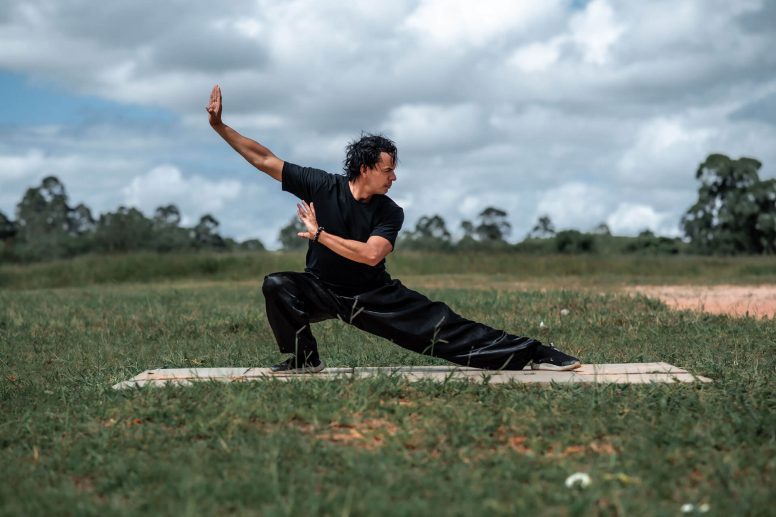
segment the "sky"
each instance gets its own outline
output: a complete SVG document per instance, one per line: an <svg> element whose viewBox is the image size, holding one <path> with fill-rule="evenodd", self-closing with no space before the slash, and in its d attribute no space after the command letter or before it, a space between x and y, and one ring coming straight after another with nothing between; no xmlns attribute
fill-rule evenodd
<svg viewBox="0 0 776 517"><path fill-rule="evenodd" d="M617 235L635 235L646 229L665 236L680 236L679 219L697 198L696 169L709 153L755 157L763 163L760 178L776 178L776 2L768 0L589 0L395 0L391 2L318 0L234 0L216 4L209 0L117 0L96 5L88 0L11 0L0 3L0 209L12 219L23 192L53 174L65 184L71 206L84 202L97 216L123 205L137 207L150 217L158 206L175 203L183 214L183 224L194 225L205 212L217 217L222 235L242 240L256 237L276 249L278 230L293 218L295 201L279 184L244 161L209 127L205 107L213 84L222 86L225 124L269 147L280 159L341 174L345 146L363 131L386 134L399 148L398 178L389 194L405 211L405 230L411 230L422 215L441 214L455 235L462 220L473 220L488 205L507 211L512 228L508 241L521 241L542 215L549 215L556 228L589 231L604 222Z"/></svg>

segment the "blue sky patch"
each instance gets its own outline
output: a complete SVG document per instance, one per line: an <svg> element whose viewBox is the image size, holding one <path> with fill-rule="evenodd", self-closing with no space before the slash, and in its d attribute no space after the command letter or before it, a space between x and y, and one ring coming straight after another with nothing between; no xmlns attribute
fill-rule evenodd
<svg viewBox="0 0 776 517"><path fill-rule="evenodd" d="M11 99L0 112L0 124L27 125L54 124L71 124L92 123L121 120L161 123L169 123L175 120L176 116L167 110L117 102L96 97L69 93L52 85L35 83L21 75L0 71L0 96L4 99Z"/></svg>

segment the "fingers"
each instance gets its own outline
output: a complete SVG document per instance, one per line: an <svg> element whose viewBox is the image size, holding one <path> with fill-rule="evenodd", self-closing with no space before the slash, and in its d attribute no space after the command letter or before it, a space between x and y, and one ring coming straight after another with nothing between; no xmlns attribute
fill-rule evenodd
<svg viewBox="0 0 776 517"><path fill-rule="evenodd" d="M210 106L211 106L215 103L220 103L221 101L221 91L219 85L216 84L211 91L209 102Z"/></svg>
<svg viewBox="0 0 776 517"><path fill-rule="evenodd" d="M205 109L208 113L215 114L217 113L220 106L221 100L221 93L219 85L216 84L211 91L208 107L207 105Z"/></svg>

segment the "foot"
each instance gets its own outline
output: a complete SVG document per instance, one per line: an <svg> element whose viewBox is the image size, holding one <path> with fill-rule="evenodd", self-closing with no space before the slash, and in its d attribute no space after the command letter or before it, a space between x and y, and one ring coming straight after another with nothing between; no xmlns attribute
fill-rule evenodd
<svg viewBox="0 0 776 517"><path fill-rule="evenodd" d="M581 362L576 358L562 352L555 347L553 343L549 343L549 345L539 344L536 349L535 354L532 360L531 369L536 370L566 371L576 369L581 367Z"/></svg>
<svg viewBox="0 0 776 517"><path fill-rule="evenodd" d="M325 367L324 362L316 356L317 357L309 357L305 360L298 360L296 356L292 356L282 362L272 366L271 369L272 373L292 374L305 373L317 373L323 370Z"/></svg>

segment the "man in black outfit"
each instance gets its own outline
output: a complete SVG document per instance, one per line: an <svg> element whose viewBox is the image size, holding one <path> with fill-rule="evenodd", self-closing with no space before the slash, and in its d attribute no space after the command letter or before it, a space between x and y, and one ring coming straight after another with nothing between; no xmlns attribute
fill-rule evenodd
<svg viewBox="0 0 776 517"><path fill-rule="evenodd" d="M393 142L381 136L367 135L347 146L344 175L333 175L318 169L298 166L281 160L259 143L243 136L221 122L222 99L218 85L213 88L207 109L211 127L232 147L252 165L282 183L282 189L297 196L301 201L297 206L298 216L306 230L297 235L309 240L305 271L273 273L265 277L263 286L268 320L281 351L293 355L273 367L272 371L288 373L312 373L322 371L325 365L318 355L317 345L309 323L336 318L416 352L442 358L459 365L492 370L520 370L530 362L533 369L570 370L580 367L579 360L531 338L517 336L463 318L441 302L435 302L391 279L385 268L385 257L392 251L404 218L403 210L386 195L396 177L397 149Z"/></svg>

